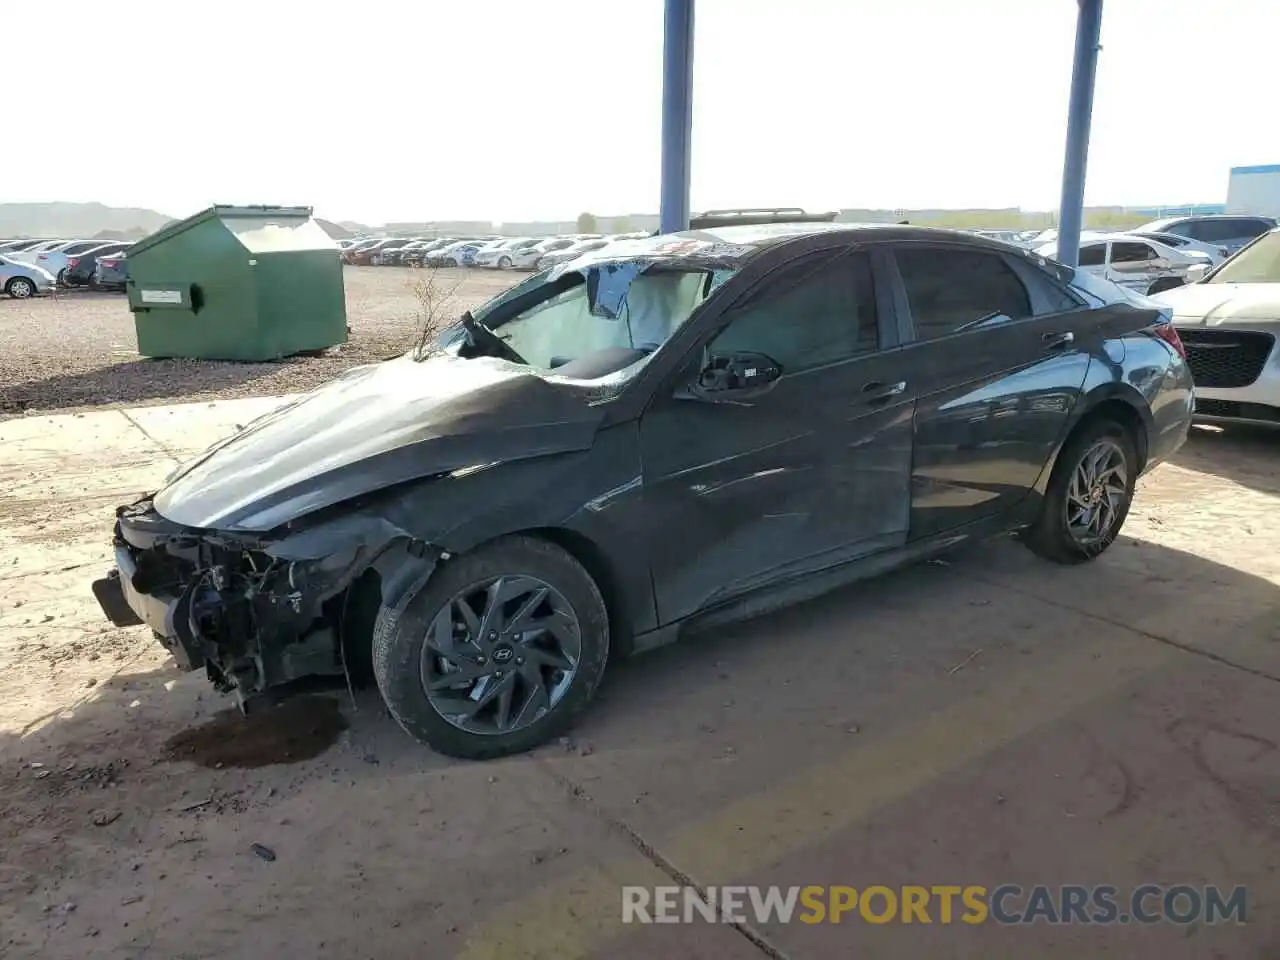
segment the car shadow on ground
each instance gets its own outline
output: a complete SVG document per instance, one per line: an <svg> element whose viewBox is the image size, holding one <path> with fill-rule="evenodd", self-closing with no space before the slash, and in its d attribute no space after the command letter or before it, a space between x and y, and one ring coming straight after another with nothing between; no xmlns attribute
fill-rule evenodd
<svg viewBox="0 0 1280 960"><path fill-rule="evenodd" d="M619 781L649 808L679 808L684 799L652 758L697 759L703 780L732 779L735 797L796 779L835 750L877 742L877 717L867 715L863 699L888 694L921 716L938 707L932 689L964 690L960 681L1000 659L1050 670L1054 659L1027 660L1028 644L1068 647L1088 642L1088 625L1142 624L1132 642L1163 646L1160 624L1178 624L1188 633L1167 637L1170 643L1198 645L1209 655L1169 650L1186 669L1217 669L1240 654L1242 632L1262 647L1273 639L1280 586L1186 552L1125 538L1097 563L1071 568L1039 562L1007 538L983 544L745 623L710 632L632 660L612 670L592 708L569 736L526 756L479 765L450 760L417 745L390 719L375 690L327 693L301 707L239 719L229 699L211 692L202 674L182 674L174 667L123 668L26 732L0 734L0 848L6 852L0 879L0 916L20 917L19 936L48 927L48 909L85 897L88 881L108 892L137 881L205 868L185 865L234 824L270 825L263 843L304 845L315 825L300 822L295 811L306 807L369 851L395 842L399 813L376 808L418 795L441 827L460 815L455 773L482 770L491 785L567 765L564 805ZM271 865L281 886L302 881L323 902L342 900L350 877L291 877L289 866ZM428 870L412 893L475 915L477 901L450 903L462 895ZM172 882L145 888L153 918L171 912ZM1070 623L1027 640L1033 623L1056 617ZM739 745L736 766L718 765L726 743ZM751 765L751 744L768 752L768 770ZM1247 666L1253 676L1280 677L1261 660ZM1048 862L1040 875L1055 878L1071 865ZM499 822L485 842L490 849L505 828ZM1219 660L1210 659L1228 639L1234 646ZM145 936L146 920L125 933ZM431 831L414 841L432 847Z"/></svg>
<svg viewBox="0 0 1280 960"><path fill-rule="evenodd" d="M1242 424L1221 427L1206 425L1194 425L1187 441L1172 461L1179 466L1227 479L1265 493L1280 494L1280 430Z"/></svg>
<svg viewBox="0 0 1280 960"><path fill-rule="evenodd" d="M1125 537L1100 562L1065 568L1034 559L1009 537L958 549L947 556L844 588L808 602L738 624L696 634L667 647L613 665L594 704L574 732L574 738L647 739L651 733L631 722L640 716L669 713L709 684L732 697L734 677L754 660L767 670L775 657L802 681L812 664L838 659L856 669L859 656L874 659L877 647L892 642L900 658L916 657L948 664L965 651L961 619L988 633L1002 625L993 619L992 596L1007 593L1033 602L1027 616L1044 618L1064 609L1119 626L1131 625L1151 642L1201 648L1208 658L1233 660L1215 641L1240 639L1241 631L1258 630L1258 650L1270 654L1280 669L1280 654L1271 653L1276 629L1271 621L1280 609L1280 585L1187 552ZM106 763L119 756L148 767L169 760L167 740L215 718L227 725L234 701L211 690L202 672L186 674L169 665L138 672L127 667L86 691L82 699L21 733L0 734L0 763L43 761L46 770L83 757ZM333 730L330 742L348 744L327 760L323 750L300 749L299 756L279 756L280 765L329 762L354 750L354 768L366 775L385 775L385 764L406 764L417 772L455 764L414 743L388 715L375 688L348 690L339 685L306 697L337 699L346 722ZM241 720L248 733L290 716L269 709ZM769 692L775 698L812 696L813 685L786 683ZM1280 682L1280 672L1263 659L1246 666ZM748 725L773 726L766 710L742 717ZM888 629L883 637L855 629L872 621ZM1185 627L1185 636L1155 628L1155 621ZM958 639L950 640L934 627L950 622ZM330 721L298 721L313 734ZM679 725L692 731L696 718L684 718ZM24 772L19 784L39 782ZM138 627L141 650L150 643ZM992 645L1012 638L992 636ZM20 800L22 787L7 798Z"/></svg>
<svg viewBox="0 0 1280 960"><path fill-rule="evenodd" d="M4 385L0 390L0 414L19 414L31 410L44 412L61 408L103 406L122 404L144 404L152 400L182 397L191 394L193 372L198 370L200 392L213 392L242 386L279 371L283 364L305 362L308 357L296 356L263 362L243 362L179 359L141 359L121 362L89 371L71 374L61 374L21 383Z"/></svg>

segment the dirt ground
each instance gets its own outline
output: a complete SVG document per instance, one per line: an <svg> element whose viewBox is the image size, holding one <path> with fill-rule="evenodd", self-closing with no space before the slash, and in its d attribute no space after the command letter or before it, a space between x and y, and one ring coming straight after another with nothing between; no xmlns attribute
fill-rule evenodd
<svg viewBox="0 0 1280 960"><path fill-rule="evenodd" d="M350 340L315 357L293 357L267 363L246 363L144 359L137 354L133 318L123 294L73 290L23 301L0 297L0 419L19 415L130 404L277 395L305 390L323 383L345 369L403 353L416 342L422 309L413 288L422 281L422 271L393 267L346 267L344 274ZM436 270L438 288L453 293L447 308L450 316L476 306L526 276L497 270Z"/></svg>
<svg viewBox="0 0 1280 960"><path fill-rule="evenodd" d="M1071 569L1039 562L1011 541L994 542L640 658L613 671L574 735L528 756L479 765L448 761L410 742L369 691L325 693L243 720L197 675L181 674L144 628L116 629L103 621L88 586L108 566L107 537L113 506L154 485L173 464L272 401L238 400L176 408L18 418L0 424L0 955L7 957L803 958L820 957L1280 958L1280 521L1280 435L1199 430L1177 458L1144 479L1121 540L1097 562ZM670 885L676 877L706 884L1112 884L1124 890L1145 882L1248 887L1248 923L1135 926L790 925L621 925L621 884Z"/></svg>

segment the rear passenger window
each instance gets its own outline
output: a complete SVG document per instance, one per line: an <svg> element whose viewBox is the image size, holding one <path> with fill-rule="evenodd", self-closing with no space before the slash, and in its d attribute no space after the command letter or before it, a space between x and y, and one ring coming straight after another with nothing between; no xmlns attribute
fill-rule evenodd
<svg viewBox="0 0 1280 960"><path fill-rule="evenodd" d="M1020 279L999 255L985 252L903 245L894 252L919 340L929 340L948 335L967 325L976 325L981 321L1006 317L1015 321L1032 315L1028 292Z"/></svg>
<svg viewBox="0 0 1280 960"><path fill-rule="evenodd" d="M1235 236L1240 237L1254 238L1264 233L1268 232L1272 226L1264 221L1247 219L1239 221L1240 228Z"/></svg>
<svg viewBox="0 0 1280 960"><path fill-rule="evenodd" d="M1094 245L1082 246L1079 251L1078 265L1082 267L1089 266L1102 266L1105 261L1105 244L1092 244Z"/></svg>
<svg viewBox="0 0 1280 960"><path fill-rule="evenodd" d="M869 254L861 252L809 256L778 271L746 302L734 308L728 325L709 346L712 353L755 352L764 354L778 363L786 374L845 360L878 349L877 317Z"/></svg>
<svg viewBox="0 0 1280 960"><path fill-rule="evenodd" d="M1118 241L1112 243L1111 263L1136 263L1158 259L1155 250L1147 244L1132 242Z"/></svg>

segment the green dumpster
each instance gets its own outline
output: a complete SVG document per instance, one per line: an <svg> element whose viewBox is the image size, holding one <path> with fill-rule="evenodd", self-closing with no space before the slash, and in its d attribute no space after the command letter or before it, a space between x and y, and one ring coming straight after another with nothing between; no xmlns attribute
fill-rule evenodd
<svg viewBox="0 0 1280 960"><path fill-rule="evenodd" d="M135 318L139 354L144 356L237 360L265 360L301 352L319 350L347 341L347 330L342 266L337 246L313 218L309 207L217 205L166 227L135 244L129 251L128 301Z"/></svg>

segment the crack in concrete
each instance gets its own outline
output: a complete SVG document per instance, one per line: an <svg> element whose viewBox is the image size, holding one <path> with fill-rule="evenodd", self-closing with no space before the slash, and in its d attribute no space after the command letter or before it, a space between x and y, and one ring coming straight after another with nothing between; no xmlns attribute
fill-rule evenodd
<svg viewBox="0 0 1280 960"><path fill-rule="evenodd" d="M592 799L583 786L556 771L542 758L534 756L534 765L567 792L570 798L586 807L590 814L614 831L625 837L630 845L659 870L681 886L694 888L706 903L712 903L705 885L695 880L662 854L637 831L623 820L612 815ZM785 952L749 923L730 920L724 923L745 939L762 954L772 960L790 960Z"/></svg>
<svg viewBox="0 0 1280 960"><path fill-rule="evenodd" d="M117 412L163 452L168 459L180 464L183 460L176 454L165 444L149 433L139 422L129 415L128 411L120 408Z"/></svg>
<svg viewBox="0 0 1280 960"><path fill-rule="evenodd" d="M1221 655L1132 625L1123 621L1057 600L1045 597L1001 581L991 579L959 569L953 568L957 574L968 579L1013 592L1021 596L1107 624L1186 653L1191 654L1268 681L1280 683L1280 676L1235 661Z"/></svg>

